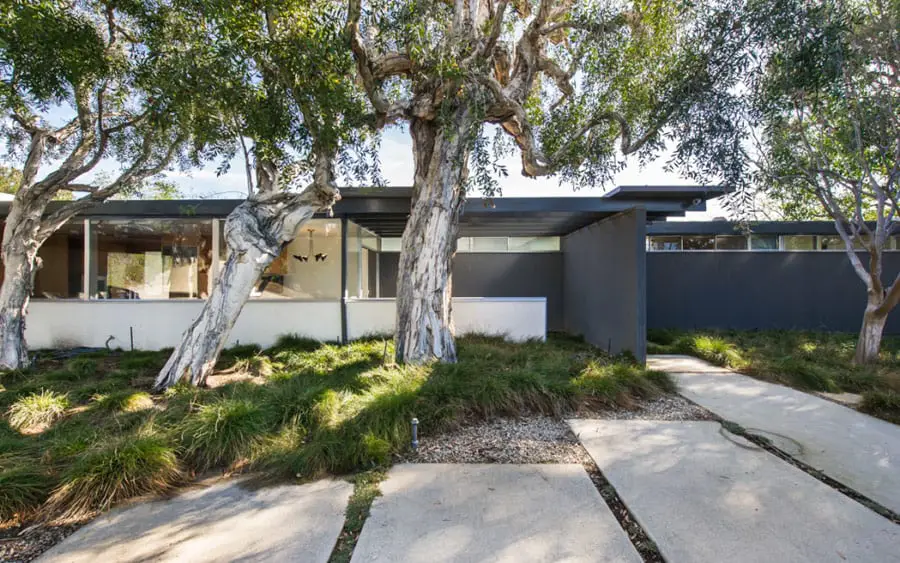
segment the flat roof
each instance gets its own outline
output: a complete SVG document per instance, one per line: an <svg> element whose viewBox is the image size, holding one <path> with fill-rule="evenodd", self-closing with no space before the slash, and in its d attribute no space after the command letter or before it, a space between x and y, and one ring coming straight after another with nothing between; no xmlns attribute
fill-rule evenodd
<svg viewBox="0 0 900 563"><path fill-rule="evenodd" d="M705 211L705 200L722 194L721 189L705 186L622 186L598 197L527 197L467 198L460 222L461 236L560 236L612 215L638 207L646 209L648 220L655 221L671 216L683 216L686 211ZM401 237L409 214L412 189L407 187L387 188L341 188L342 199L333 207L333 217L345 217L379 235L386 237ZM81 218L109 219L196 218L224 218L244 200L227 199L187 199L183 200L114 200L98 204L79 214ZM9 202L0 202L0 215L5 217L9 209ZM66 203L52 201L48 208L49 213Z"/></svg>

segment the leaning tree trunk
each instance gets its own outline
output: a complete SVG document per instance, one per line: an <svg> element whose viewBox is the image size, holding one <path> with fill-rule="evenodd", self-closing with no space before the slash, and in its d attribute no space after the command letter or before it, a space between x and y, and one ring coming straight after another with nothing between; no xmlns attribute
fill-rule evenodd
<svg viewBox="0 0 900 563"><path fill-rule="evenodd" d="M467 109L461 108L439 125L434 121L413 119L410 124L415 160L414 191L410 215L402 238L397 287L396 356L398 362L421 363L432 360L456 362L456 351L453 333L451 302L451 261L456 248L459 216L465 199L465 182L468 172L467 166L468 150L466 138L472 119Z"/></svg>
<svg viewBox="0 0 900 563"><path fill-rule="evenodd" d="M854 364L866 364L876 362L879 356L883 332L889 312L884 311L883 300L879 295L870 295L868 301L861 328L854 358Z"/></svg>
<svg viewBox="0 0 900 563"><path fill-rule="evenodd" d="M159 374L154 386L157 391L167 388L186 376L193 385L201 385L213 370L233 326L261 275L280 253L284 245L294 239L301 226L319 210L331 206L338 195L336 191L324 190L317 186L310 186L299 194L272 193L244 202L231 213L226 221L225 236L229 252L228 257L200 314L183 334L182 339Z"/></svg>
<svg viewBox="0 0 900 563"><path fill-rule="evenodd" d="M34 284L35 276L40 264L37 256L38 250L46 237L40 235L40 223L46 204L45 198L37 197L27 199L26 194L18 194L13 202L4 228L0 255L2 255L4 276L0 292L0 369L17 369L26 367L29 363L25 335L25 319Z"/></svg>

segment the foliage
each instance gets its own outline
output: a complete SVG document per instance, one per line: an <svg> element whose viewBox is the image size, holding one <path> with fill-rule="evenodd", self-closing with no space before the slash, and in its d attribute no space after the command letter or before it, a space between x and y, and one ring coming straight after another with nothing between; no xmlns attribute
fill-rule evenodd
<svg viewBox="0 0 900 563"><path fill-rule="evenodd" d="M13 168L6 166L0 166L0 193L11 194L15 194L19 189L21 181L21 172Z"/></svg>
<svg viewBox="0 0 900 563"><path fill-rule="evenodd" d="M164 440L156 436L146 436L136 435L116 439L95 449L90 449L79 455L71 467L65 471L60 485L54 490L43 510L48 514L57 515L61 518L77 518L98 510L106 510L119 501L140 495L163 493L184 481L174 450Z"/></svg>
<svg viewBox="0 0 900 563"><path fill-rule="evenodd" d="M241 456L249 453L250 449L270 426L270 417L266 408L249 399L221 398L212 403L198 406L197 411L187 418L182 425L180 438L186 456L201 470L223 465L227 466L241 460Z"/></svg>
<svg viewBox="0 0 900 563"><path fill-rule="evenodd" d="M30 510L41 503L46 498L51 482L47 474L42 471L37 460L20 457L0 455L0 521L11 519L16 515Z"/></svg>
<svg viewBox="0 0 900 563"><path fill-rule="evenodd" d="M880 0L806 2L802 0L759 0L750 4L747 17L754 22L756 63L748 72L746 94L750 120L756 131L754 184L736 192L745 194L751 187L763 191L789 218L831 218L844 244L848 258L868 292L868 302L856 357L858 364L876 360L880 329L870 343L866 335L900 302L900 276L886 283L882 280L882 255L894 231L900 193L900 1ZM860 249L869 255L864 261L857 253Z"/></svg>
<svg viewBox="0 0 900 563"><path fill-rule="evenodd" d="M382 496L378 485L386 476L386 471L375 469L358 474L353 477L354 490L347 507L344 526L337 543L332 553L329 563L350 563L353 551L364 524L369 515L372 504L377 497Z"/></svg>
<svg viewBox="0 0 900 563"><path fill-rule="evenodd" d="M50 424L64 415L66 409L69 405L68 399L65 394L60 394L50 390L43 390L39 393L33 393L16 401L9 409L9 422L12 427L19 429L25 429Z"/></svg>
<svg viewBox="0 0 900 563"><path fill-rule="evenodd" d="M900 392L893 390L869 390L864 393L860 407L862 411L896 424L900 424Z"/></svg>
<svg viewBox="0 0 900 563"><path fill-rule="evenodd" d="M626 407L674 389L667 375L649 372L625 360L611 357L577 339L552 336L545 342L510 343L500 338L474 335L460 338L459 363L451 365L402 366L391 364L391 342L375 338L342 345L319 343L296 337L283 338L269 351L247 346L223 352L223 379L236 375L229 362L254 357L264 358L274 368L270 375L252 376L209 389L177 384L159 396L148 395L149 380L131 376L146 363L157 365L166 358L166 352L130 352L107 355L86 378L52 377L62 366L60 361L42 358L35 369L6 382L0 400L15 403L40 392L69 400L64 417L40 433L19 433L8 416L0 421L0 475L22 484L3 502L17 512L34 510L49 496L42 514L71 516L106 507L130 496L161 491L178 483L186 473L208 470L257 470L273 476L308 477L381 467L410 446L410 418L418 417L423 438L483 418L541 413L560 416L578 409Z"/></svg>
<svg viewBox="0 0 900 563"><path fill-rule="evenodd" d="M578 188L607 183L625 164L625 157L633 153L645 161L660 153L667 138L674 141L671 165L699 177L736 181L744 172L740 124L740 103L732 91L741 79L747 55L745 47L750 31L742 24L740 2L679 3L652 1L629 4L586 0L561 4L549 0L511 3L473 2L478 8L469 10L459 3L394 0L350 1L349 18L353 49L369 99L383 121L426 121L448 129L446 134L466 137L471 171L469 187L488 195L498 195L497 177L508 173L496 165L497 158L519 148L525 176L555 175ZM458 131L450 131L450 116L457 115L460 107L469 109L473 123Z"/></svg>

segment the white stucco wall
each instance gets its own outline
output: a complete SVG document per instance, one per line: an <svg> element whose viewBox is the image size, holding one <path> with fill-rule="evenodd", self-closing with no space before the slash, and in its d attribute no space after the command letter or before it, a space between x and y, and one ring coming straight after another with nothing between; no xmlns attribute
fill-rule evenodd
<svg viewBox="0 0 900 563"><path fill-rule="evenodd" d="M31 301L27 318L26 337L29 347L35 349L79 346L102 347L111 335L110 347L128 349L130 344L129 328L134 329L134 348L152 350L176 346L183 332L204 306L202 301L129 301ZM239 343L255 343L265 347L273 345L278 336L293 333L321 340L336 341L341 337L340 303L336 301L248 301L231 333L228 345Z"/></svg>
<svg viewBox="0 0 900 563"><path fill-rule="evenodd" d="M453 315L456 334L479 333L503 335L513 340L519 341L534 338L544 339L546 335L546 298L498 298L458 297L453 299ZM395 322L396 306L394 298L351 300L347 302L348 338L353 339L372 334L384 334L393 332Z"/></svg>
<svg viewBox="0 0 900 563"><path fill-rule="evenodd" d="M31 302L27 318L26 339L32 349L59 348L78 346L103 347L111 335L110 348L130 349L130 329L133 329L135 349L153 350L176 346L182 333L201 310L204 302L187 300L53 301L36 300ZM272 346L280 335L297 334L324 341L339 341L341 336L340 301L250 300L245 306L230 336L228 345L253 343L265 347ZM546 337L546 300L542 298L453 298L454 322L457 334L475 332L504 335L514 340ZM353 339L372 334L386 334L394 331L395 299L352 299L347 302L348 338Z"/></svg>

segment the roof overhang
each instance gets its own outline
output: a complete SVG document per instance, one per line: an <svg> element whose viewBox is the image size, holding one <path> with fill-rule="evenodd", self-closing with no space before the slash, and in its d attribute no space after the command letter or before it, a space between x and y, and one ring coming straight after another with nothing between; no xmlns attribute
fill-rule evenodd
<svg viewBox="0 0 900 563"><path fill-rule="evenodd" d="M460 218L460 236L561 236L613 215L636 208L644 208L650 221L683 215L687 211L704 211L706 199L720 195L722 191L711 187L623 186L600 197L468 198ZM412 193L412 188L345 188L341 190L342 199L333 207L333 216L347 218L380 236L397 237L403 233L409 213ZM243 200L118 200L95 205L80 214L81 218L134 220L160 218L224 218ZM7 215L10 203L0 203L0 214ZM48 208L48 213L66 203L53 201Z"/></svg>

